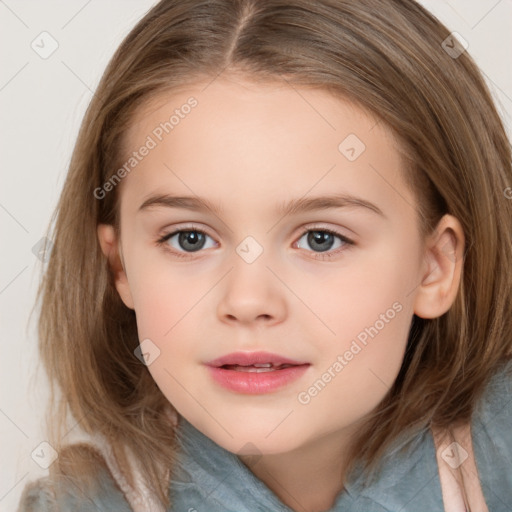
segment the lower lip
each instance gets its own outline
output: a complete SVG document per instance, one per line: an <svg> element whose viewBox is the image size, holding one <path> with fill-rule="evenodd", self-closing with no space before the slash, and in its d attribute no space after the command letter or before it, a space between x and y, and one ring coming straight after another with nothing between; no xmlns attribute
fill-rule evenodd
<svg viewBox="0 0 512 512"><path fill-rule="evenodd" d="M291 366L280 370L276 370L265 372L251 372L231 370L215 367L208 366L210 372L214 380L226 389L240 393L247 394L260 394L269 393L283 387L300 378L306 372L310 365L303 365Z"/></svg>

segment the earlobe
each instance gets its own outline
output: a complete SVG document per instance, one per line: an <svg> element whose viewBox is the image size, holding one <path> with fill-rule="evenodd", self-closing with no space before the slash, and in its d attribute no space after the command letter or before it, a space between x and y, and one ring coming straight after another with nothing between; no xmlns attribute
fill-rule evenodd
<svg viewBox="0 0 512 512"><path fill-rule="evenodd" d="M114 280L116 288L124 304L130 309L134 309L133 301L127 277L119 250L119 243L113 226L106 224L99 224L97 228L97 233L101 249L108 261L109 267L114 276Z"/></svg>
<svg viewBox="0 0 512 512"><path fill-rule="evenodd" d="M421 277L421 282L416 293L414 312L419 317L429 319L440 317L450 309L457 295L462 274L464 250L464 235L462 227L457 218L447 214L440 221L436 229L426 242L425 249L424 267Z"/></svg>

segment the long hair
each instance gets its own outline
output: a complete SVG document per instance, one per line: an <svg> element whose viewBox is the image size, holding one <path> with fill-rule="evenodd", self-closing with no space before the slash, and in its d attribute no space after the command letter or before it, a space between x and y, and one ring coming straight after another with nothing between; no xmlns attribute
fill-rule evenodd
<svg viewBox="0 0 512 512"><path fill-rule="evenodd" d="M347 99L374 116L396 136L404 156L404 176L418 200L422 234L430 234L443 214L455 215L463 226L466 242L460 288L451 309L439 318L425 320L414 315L405 357L397 380L377 408L370 414L353 447L349 464L359 461L369 470L402 431L469 420L475 404L493 373L512 353L512 194L511 146L484 79L469 54L452 37L446 27L414 0L163 0L150 9L125 38L108 64L83 120L60 199L47 234L54 244L37 294L41 302L39 326L40 352L58 400L51 410L56 446L61 446L69 412L84 432L107 437L121 463L131 451L163 504L168 504L168 478L161 478L161 467L173 468L176 436L165 410L171 407L134 351L138 345L135 313L122 303L97 238L97 224L108 223L119 229L119 186L100 199L94 192L111 179L122 164L124 134L139 109L157 94L185 87L199 78L214 78L221 73L238 73L259 83L286 82L297 87L314 87ZM78 457L75 474L82 474Z"/></svg>

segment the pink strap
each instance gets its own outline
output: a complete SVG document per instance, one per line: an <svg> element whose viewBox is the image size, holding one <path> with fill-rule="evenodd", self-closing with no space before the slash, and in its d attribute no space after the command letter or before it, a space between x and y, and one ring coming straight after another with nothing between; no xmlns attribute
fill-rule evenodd
<svg viewBox="0 0 512 512"><path fill-rule="evenodd" d="M454 427L448 431L432 427L432 431L436 448L436 453L445 512L489 512L481 487L473 450L470 424Z"/></svg>

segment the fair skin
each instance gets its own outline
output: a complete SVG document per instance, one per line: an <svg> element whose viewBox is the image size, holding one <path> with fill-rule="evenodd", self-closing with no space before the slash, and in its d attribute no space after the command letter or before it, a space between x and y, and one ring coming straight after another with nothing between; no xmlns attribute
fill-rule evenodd
<svg viewBox="0 0 512 512"><path fill-rule="evenodd" d="M451 215L444 216L434 234L424 241L419 234L414 195L403 181L397 143L386 128L353 105L320 90L292 88L286 83L264 85L230 77L197 83L183 91L161 96L140 113L126 136L126 147L136 151L159 124L194 95L199 104L173 128L121 182L121 239L116 239L112 226L100 225L97 232L104 254L109 258L118 291L126 306L135 310L140 341L149 338L161 354L147 367L161 390L181 415L212 440L238 456L286 505L297 511L320 512L332 506L343 485L346 451L363 418L379 404L396 378L401 366L413 313L424 318L436 318L450 309L459 286L464 240L461 224ZM234 351L268 351L311 364L299 380L271 393L250 396L225 389L212 380L203 363ZM382 215L367 207L355 206L281 214L276 209L289 200L336 194L353 195L377 206ZM298 400L350 347L359 334L372 325L379 330L325 387L307 402ZM155 193L202 197L221 208L219 213L154 205L138 212L140 205ZM155 240L178 229L207 231L203 246L195 253L175 236L159 246ZM330 229L355 242L353 246L334 236L325 253L305 233ZM352 162L337 148L349 134L355 134L367 148ZM263 253L250 264L237 253L236 248L249 235L262 247ZM384 313L387 321L377 323Z"/></svg>

